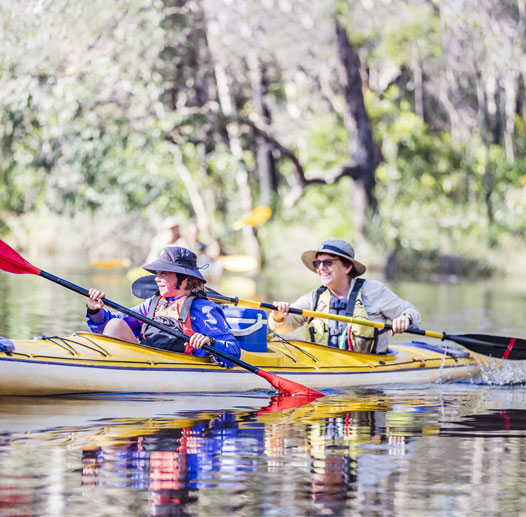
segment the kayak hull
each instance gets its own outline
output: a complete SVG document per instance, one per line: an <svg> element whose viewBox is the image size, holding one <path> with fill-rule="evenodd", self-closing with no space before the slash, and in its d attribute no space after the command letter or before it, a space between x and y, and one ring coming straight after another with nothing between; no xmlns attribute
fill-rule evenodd
<svg viewBox="0 0 526 517"><path fill-rule="evenodd" d="M262 378L239 367L227 369L221 367L211 358L193 356L160 350L85 332L78 332L71 336L15 341L13 350L0 352L0 395L22 395L26 396L80 393L185 393L236 392L252 390L270 389L270 385ZM338 389L350 387L407 383L414 384L466 380L476 376L480 370L476 361L469 353L455 353L416 343L392 345L388 355L363 354L343 351L301 341L270 341L266 353L243 352L242 360L282 377L315 389Z"/></svg>

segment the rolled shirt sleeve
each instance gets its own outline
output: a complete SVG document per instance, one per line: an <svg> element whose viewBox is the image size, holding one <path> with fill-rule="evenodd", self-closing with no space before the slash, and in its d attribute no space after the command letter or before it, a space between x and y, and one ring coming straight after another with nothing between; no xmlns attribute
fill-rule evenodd
<svg viewBox="0 0 526 517"><path fill-rule="evenodd" d="M411 319L411 327L419 327L421 323L421 315L414 305L404 300L397 295L382 282L370 280L366 280L362 288L362 298L364 306L372 320L385 323L389 320L392 320L404 314L408 315Z"/></svg>

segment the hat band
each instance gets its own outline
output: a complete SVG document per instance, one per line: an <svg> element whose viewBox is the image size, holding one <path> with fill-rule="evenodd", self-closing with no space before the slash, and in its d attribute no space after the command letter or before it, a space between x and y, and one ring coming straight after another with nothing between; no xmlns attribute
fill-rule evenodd
<svg viewBox="0 0 526 517"><path fill-rule="evenodd" d="M344 256L349 257L349 259L353 259L355 258L351 256L339 248L334 246L328 245L323 245L323 248L316 250L319 252L329 250L331 250L339 254L346 255Z"/></svg>

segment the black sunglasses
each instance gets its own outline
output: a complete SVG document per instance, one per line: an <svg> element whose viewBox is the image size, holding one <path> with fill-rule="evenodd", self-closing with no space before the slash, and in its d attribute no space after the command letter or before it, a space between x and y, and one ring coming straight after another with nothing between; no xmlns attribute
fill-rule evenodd
<svg viewBox="0 0 526 517"><path fill-rule="evenodd" d="M336 259L313 260L313 265L316 270L317 269L321 266L323 265L323 266L328 268L332 266L334 262L340 260L335 258Z"/></svg>

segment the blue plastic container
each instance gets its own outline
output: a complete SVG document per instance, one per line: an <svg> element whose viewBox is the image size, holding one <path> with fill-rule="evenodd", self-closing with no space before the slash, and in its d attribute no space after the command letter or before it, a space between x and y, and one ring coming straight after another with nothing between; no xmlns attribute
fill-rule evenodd
<svg viewBox="0 0 526 517"><path fill-rule="evenodd" d="M225 315L233 333L243 349L252 352L267 352L267 313L263 310L257 309L230 307L223 308Z"/></svg>

